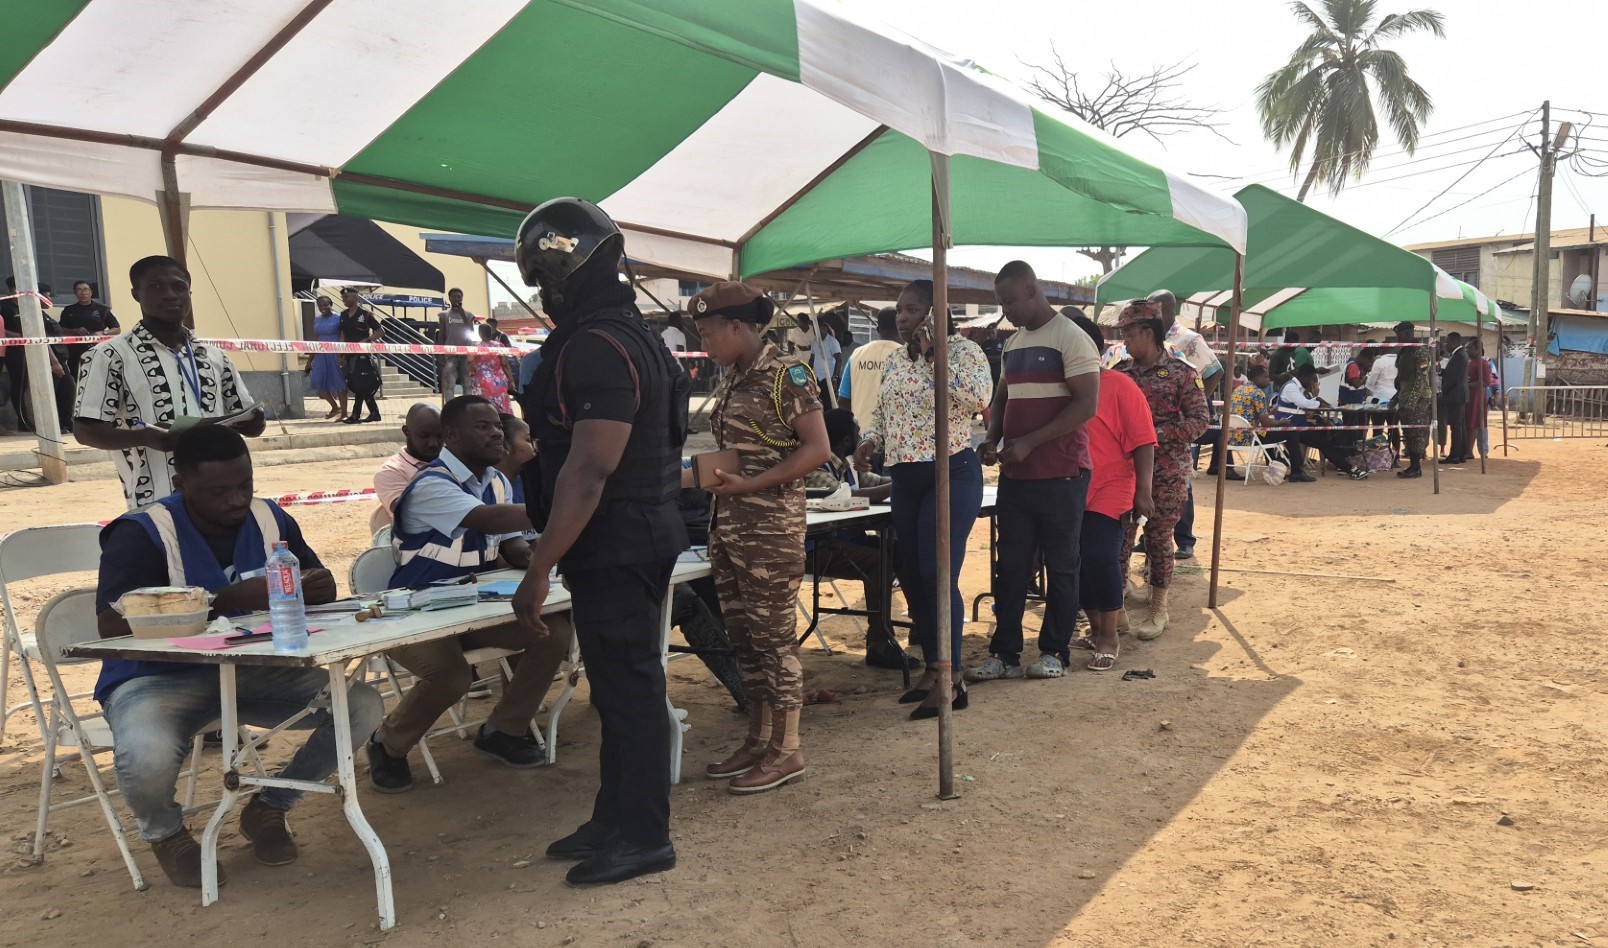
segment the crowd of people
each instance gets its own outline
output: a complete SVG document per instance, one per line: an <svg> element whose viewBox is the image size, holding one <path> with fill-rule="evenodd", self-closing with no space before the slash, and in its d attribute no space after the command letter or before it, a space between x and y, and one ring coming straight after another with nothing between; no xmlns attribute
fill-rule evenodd
<svg viewBox="0 0 1608 948"><path fill-rule="evenodd" d="M712 577L673 590L672 617L748 721L742 740L704 772L738 795L774 790L807 774L800 721L807 697L795 633L795 599L807 571L865 582L868 665L923 674L900 698L915 721L969 708L968 686L1005 679L1061 679L1075 662L1096 673L1117 666L1132 593L1130 557L1144 550L1145 601L1133 604L1132 633L1148 641L1168 630L1174 559L1187 557L1197 451L1225 463L1210 396L1226 393L1227 445L1283 437L1297 457L1310 445L1354 478L1367 475L1342 438L1325 438L1313 415L1382 403L1405 425L1406 477L1416 476L1428 440L1432 362L1426 348L1364 349L1344 366L1339 406L1317 399L1318 368L1307 350L1288 346L1228 372L1199 335L1178 324L1176 300L1163 290L1121 308L1116 346L1084 314L1054 309L1029 264L1015 260L997 274L996 298L1015 329L992 353L956 332L947 337L947 390L936 390L934 285L918 279L876 317L878 339L841 357L818 326L804 361L782 352L775 337L776 307L765 293L737 281L712 284L687 305L702 348L724 371L711 415L718 465L699 483L683 461L690 383L661 335L648 326L618 273L624 238L602 210L567 198L538 207L521 226L515 257L557 327L535 358L514 366L497 354L443 359L443 405L415 404L402 421L403 448L377 470L374 527L391 525L394 588L506 568L524 571L507 623L390 652L415 683L389 712L370 685L353 682L346 723L318 710L297 725L313 732L282 775L316 781L334 769L333 728L346 725L367 754L372 787L390 794L411 788L410 753L442 713L465 697L475 678L462 653L484 645L512 651L511 672L472 747L507 767L538 767L546 757L531 724L573 642L578 644L602 727L598 792L591 819L548 849L575 884L609 882L670 868L668 739L658 620L675 560L695 541L706 547ZM291 515L253 494L249 439L265 427L228 355L193 337L188 271L172 258L146 257L129 271L140 322L75 356L81 364L73 422L81 442L115 452L129 512L106 527L97 599L102 636L129 630L112 604L129 589L189 582L211 589L217 615L239 615L266 607L265 552L283 539L302 562L308 602L333 600L336 582ZM200 885L200 854L173 795L188 736L214 718L219 685L206 666L107 660L95 690L117 735L117 779L162 869L176 885ZM806 539L806 489L841 490L892 506L893 570L909 610L912 657L900 646L876 540L857 530ZM995 625L984 661L963 668L964 601L959 584L989 465L998 467ZM239 678L241 720L272 727L301 709L326 682L322 672L242 668ZM1454 458L1476 449L1470 394L1490 384L1479 350L1448 334L1440 395ZM281 786L255 795L240 824L260 861L281 866L297 856L283 816L300 795ZM309 370L334 419L373 421L373 402L346 403L353 357L315 357ZM314 330L322 337L372 341L379 329L352 292L340 313L322 300ZM494 326L474 321L455 292L442 316L443 341L504 345ZM1045 608L1034 650L1025 643L1024 612L1039 575ZM938 460L947 464L948 544L937 536ZM540 614L557 573L572 595L568 614ZM940 442L933 419L941 397L955 422ZM948 545L947 587L941 588L938 548ZM946 668L965 672L940 689Z"/></svg>

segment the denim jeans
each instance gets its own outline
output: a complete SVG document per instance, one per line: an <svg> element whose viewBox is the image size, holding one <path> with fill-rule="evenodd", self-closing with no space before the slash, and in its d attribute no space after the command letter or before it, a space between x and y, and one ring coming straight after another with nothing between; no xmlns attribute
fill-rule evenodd
<svg viewBox="0 0 1608 948"><path fill-rule="evenodd" d="M1022 625L1025 601L1037 557L1041 555L1046 574L1046 610L1038 641L1039 652L1054 655L1067 663L1079 598L1080 540L1090 474L1085 470L1076 477L1024 480L1001 475L996 509L998 521L998 573L996 579L996 628L988 650L1009 665L1019 664L1024 639Z"/></svg>
<svg viewBox="0 0 1608 948"><path fill-rule="evenodd" d="M220 716L220 690L218 670L200 665L194 669L139 677L119 685L105 701L105 717L115 737L115 772L124 798L136 818L142 840L157 842L172 836L183 828L183 813L175 798L176 780L196 734ZM328 673L321 669L243 667L236 670L236 702L240 723L272 728L307 708L329 683ZM278 777L318 782L337 768L335 733L326 698L319 702L320 709L299 720L293 729L313 731ZM381 696L368 685L356 684L349 689L349 721L354 745L361 744L384 717ZM303 792L270 786L257 795L265 805L282 810L290 809Z"/></svg>
<svg viewBox="0 0 1608 948"><path fill-rule="evenodd" d="M1173 529L1175 546L1186 548L1193 548L1198 541L1193 532L1195 513L1193 495L1192 480L1186 482L1186 489L1187 495L1177 523Z"/></svg>
<svg viewBox="0 0 1608 948"><path fill-rule="evenodd" d="M934 463L930 462L911 462L892 465L889 469L892 478L891 511L898 543L898 574L913 621L912 639L921 649L924 661L932 665L940 661L936 619L937 577ZM958 585L969 535L980 510L983 487L981 465L974 451L968 449L949 457L950 494L951 640L949 644L950 660L955 668L960 668L962 635L965 607Z"/></svg>

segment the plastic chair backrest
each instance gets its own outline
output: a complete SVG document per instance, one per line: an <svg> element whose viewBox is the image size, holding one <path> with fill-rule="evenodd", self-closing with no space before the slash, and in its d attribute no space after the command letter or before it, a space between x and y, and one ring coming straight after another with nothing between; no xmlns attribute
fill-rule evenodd
<svg viewBox="0 0 1608 948"><path fill-rule="evenodd" d="M395 558L390 547L374 547L363 551L353 562L350 573L350 588L352 593L358 595L370 595L389 589L391 578L396 568Z"/></svg>
<svg viewBox="0 0 1608 948"><path fill-rule="evenodd" d="M391 546L393 537L393 525L386 524L374 532L372 539L371 546L377 548L387 548Z"/></svg>
<svg viewBox="0 0 1608 948"><path fill-rule="evenodd" d="M0 538L0 585L60 573L98 570L100 557L99 536L102 528L99 524L82 523L24 528Z"/></svg>
<svg viewBox="0 0 1608 948"><path fill-rule="evenodd" d="M51 598L41 609L36 623L37 643L41 657L47 666L83 663L97 660L67 657L61 655L64 648L85 642L98 641L100 637L95 606L96 590L89 587L64 591Z"/></svg>
<svg viewBox="0 0 1608 948"><path fill-rule="evenodd" d="M1252 428L1250 421L1239 415L1231 413L1225 416L1228 420L1230 429L1248 429Z"/></svg>

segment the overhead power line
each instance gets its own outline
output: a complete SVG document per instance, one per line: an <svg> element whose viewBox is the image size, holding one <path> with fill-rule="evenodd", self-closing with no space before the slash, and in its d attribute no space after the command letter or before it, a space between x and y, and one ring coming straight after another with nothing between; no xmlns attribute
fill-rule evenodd
<svg viewBox="0 0 1608 948"><path fill-rule="evenodd" d="M1435 140L1456 132L1507 121L1522 116L1527 118L1533 115L1535 110L1518 112L1470 124L1442 130L1421 136L1415 154L1447 145L1501 133L1506 127L1488 129L1472 134L1444 140ZM1209 176L1231 181L1250 181L1271 176L1275 178L1292 173L1286 166L1247 173L1239 176ZM1409 154L1405 147L1375 154L1373 159L1385 159Z"/></svg>
<svg viewBox="0 0 1608 948"><path fill-rule="evenodd" d="M1452 212L1490 194L1500 188L1530 173L1530 169L1526 169L1517 174L1480 193L1458 204L1416 222L1416 224L1423 224Z"/></svg>
<svg viewBox="0 0 1608 948"><path fill-rule="evenodd" d="M1491 149L1490 153L1483 157L1454 181L1423 205L1410 214L1394 228L1386 233L1386 237L1400 230L1408 224L1420 213L1425 210L1449 191L1464 180L1482 164L1493 157L1497 151L1505 145L1523 128L1525 123L1521 123L1501 142Z"/></svg>

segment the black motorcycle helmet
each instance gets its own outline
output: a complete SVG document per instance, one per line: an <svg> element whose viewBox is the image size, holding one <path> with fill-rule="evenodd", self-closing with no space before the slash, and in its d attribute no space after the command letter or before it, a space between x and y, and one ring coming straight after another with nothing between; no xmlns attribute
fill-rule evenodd
<svg viewBox="0 0 1608 948"><path fill-rule="evenodd" d="M588 201L567 197L550 200L535 208L523 221L517 233L515 257L522 278L527 286L539 286L550 291L561 288L573 273L611 242L616 261L623 251L623 237L618 227L606 213Z"/></svg>

